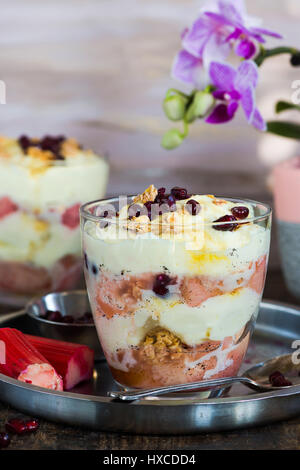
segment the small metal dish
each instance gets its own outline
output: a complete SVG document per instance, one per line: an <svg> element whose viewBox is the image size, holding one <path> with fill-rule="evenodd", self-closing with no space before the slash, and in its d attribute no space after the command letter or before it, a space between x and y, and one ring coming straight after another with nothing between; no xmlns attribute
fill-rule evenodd
<svg viewBox="0 0 300 470"><path fill-rule="evenodd" d="M82 290L77 290L68 292L50 293L39 298L35 298L28 303L23 310L6 314L0 316L1 320L8 321L26 314L35 321L38 333L44 337L87 345L93 349L95 353L95 360L105 359L103 353L94 324L90 324L76 323L76 319L83 315L85 312L90 311L90 307L88 297L86 291ZM75 323L67 323L51 321L43 317L47 310L52 311L59 311L63 316L70 315L75 319Z"/></svg>

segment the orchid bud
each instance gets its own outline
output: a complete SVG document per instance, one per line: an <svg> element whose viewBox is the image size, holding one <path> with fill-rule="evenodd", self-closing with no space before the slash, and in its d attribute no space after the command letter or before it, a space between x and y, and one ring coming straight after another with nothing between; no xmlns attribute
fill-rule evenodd
<svg viewBox="0 0 300 470"><path fill-rule="evenodd" d="M165 113L169 120L175 121L179 121L183 119L185 112L185 108L187 103L187 99L183 96L178 94L165 98L165 99L163 103L163 108Z"/></svg>
<svg viewBox="0 0 300 470"><path fill-rule="evenodd" d="M212 107L214 103L214 99L212 95L205 91L197 91L194 96L192 103L188 109L185 117L188 122L192 122L198 118L204 117Z"/></svg>
<svg viewBox="0 0 300 470"><path fill-rule="evenodd" d="M184 137L179 130L174 128L175 129L171 129L164 134L161 144L165 149L170 150L175 148L179 146L182 142L184 138Z"/></svg>

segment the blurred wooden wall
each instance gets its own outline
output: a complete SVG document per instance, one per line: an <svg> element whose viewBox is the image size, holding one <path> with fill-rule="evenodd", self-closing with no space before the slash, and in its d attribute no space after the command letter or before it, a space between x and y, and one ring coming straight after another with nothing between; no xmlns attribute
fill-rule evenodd
<svg viewBox="0 0 300 470"><path fill-rule="evenodd" d="M113 166L120 168L178 167L225 170L229 172L244 171L255 172L277 160L298 152L299 148L295 142L260 135L246 125L243 116L230 125L215 127L198 124L193 127L190 139L178 150L169 153L160 148L161 134L171 126L162 113L161 102L168 87L176 85L169 76L172 60L180 44L179 36L184 26L190 24L202 2L195 0L11 0L2 5L0 17L0 79L5 81L7 88L7 104L0 106L1 133L16 135L24 132L34 135L49 133L64 133L77 137L86 144L110 155ZM251 13L264 18L265 26L283 32L287 44L299 46L300 0L248 0L248 7ZM267 118L272 116L275 98L291 98L291 80L300 79L300 69L290 70L287 58L280 58L269 62L264 68L258 95L259 106Z"/></svg>

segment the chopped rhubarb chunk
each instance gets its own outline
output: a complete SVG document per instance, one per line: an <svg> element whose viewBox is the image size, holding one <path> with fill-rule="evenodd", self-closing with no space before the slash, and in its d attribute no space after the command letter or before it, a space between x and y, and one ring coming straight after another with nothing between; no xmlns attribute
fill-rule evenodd
<svg viewBox="0 0 300 470"><path fill-rule="evenodd" d="M18 210L18 206L8 197L3 197L1 198L0 199L0 219L1 219Z"/></svg>
<svg viewBox="0 0 300 470"><path fill-rule="evenodd" d="M34 385L54 390L63 390L63 381L54 368L42 354L31 344L23 333L15 329L9 328L0 328L0 340L4 342L5 346L5 364L0 364L0 372L8 376L19 380L26 383L31 383Z"/></svg>
<svg viewBox="0 0 300 470"><path fill-rule="evenodd" d="M88 347L83 345L60 341L47 338L43 338L29 335L25 336L30 342L53 366L58 373L62 376L65 390L69 390L79 383L90 379L93 373L94 357L94 351Z"/></svg>
<svg viewBox="0 0 300 470"><path fill-rule="evenodd" d="M15 292L26 295L35 294L40 291L50 290L51 286L51 276L46 268L20 262L6 261L0 261L0 289L4 291Z"/></svg>
<svg viewBox="0 0 300 470"><path fill-rule="evenodd" d="M79 212L80 204L78 203L66 209L62 215L61 220L62 224L66 226L71 229L75 229L79 224L80 220L79 216Z"/></svg>

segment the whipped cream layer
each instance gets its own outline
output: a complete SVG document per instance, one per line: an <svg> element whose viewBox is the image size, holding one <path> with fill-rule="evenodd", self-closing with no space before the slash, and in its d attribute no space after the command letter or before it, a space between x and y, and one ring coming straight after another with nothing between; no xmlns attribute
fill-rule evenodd
<svg viewBox="0 0 300 470"><path fill-rule="evenodd" d="M84 250L97 265L103 265L114 274L119 274L123 271L136 274L147 272L161 272L166 269L173 274L180 275L188 272L192 274L223 275L237 271L246 269L250 262L257 259L268 252L271 232L257 225L243 225L235 232L223 232L224 237L220 240L220 232L215 231L217 236L214 244L210 236L207 240L204 234L204 244L200 250L189 250L186 242L181 240L166 240L154 235L139 235L135 239L113 240L97 238L95 227L91 226L92 231L86 231L83 242ZM207 232L214 229L208 227Z"/></svg>
<svg viewBox="0 0 300 470"><path fill-rule="evenodd" d="M62 160L51 159L48 155L44 156L42 152L36 156L26 155L15 140L5 139L13 142L9 145L0 144L0 197L7 196L24 209L31 211L44 212L54 207L65 207L78 202L85 202L97 198L104 197L108 175L108 165L106 161L91 151L87 151L77 148Z"/></svg>
<svg viewBox="0 0 300 470"><path fill-rule="evenodd" d="M119 218L113 218L108 220L109 225L102 229L98 223L87 221L85 225L85 232L83 242L84 249L97 265L103 265L114 274L119 274L123 271L139 274L145 272L160 272L166 269L172 273L180 275L188 272L192 274L223 275L237 271L246 269L249 263L268 253L270 240L270 228L250 222L254 214L253 206L249 204L242 204L249 209L249 216L240 222L237 229L232 231L219 231L214 228L213 222L225 215L231 215L231 209L239 204L234 202L216 198L209 195L201 196L197 195L183 201L177 201L178 208L176 212L164 214L158 219L154 219L151 224L146 222L144 216L142 226L138 226L139 217L128 223L127 218L128 206L121 210ZM191 215L185 208L190 199L197 201L202 209L196 216ZM168 224L169 219L175 216L175 224ZM132 229L133 222L137 230Z"/></svg>
<svg viewBox="0 0 300 470"><path fill-rule="evenodd" d="M59 223L49 223L45 221L39 221L32 215L18 211L9 215L0 221L0 256L1 260L8 261L29 262L44 267L49 268L57 261L67 254L80 256L80 233L79 228L75 229L70 229Z"/></svg>

